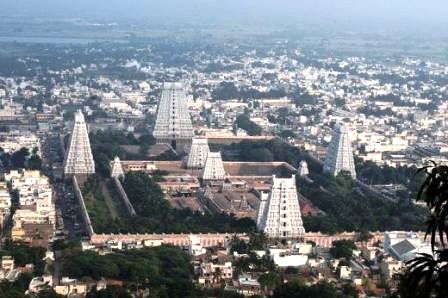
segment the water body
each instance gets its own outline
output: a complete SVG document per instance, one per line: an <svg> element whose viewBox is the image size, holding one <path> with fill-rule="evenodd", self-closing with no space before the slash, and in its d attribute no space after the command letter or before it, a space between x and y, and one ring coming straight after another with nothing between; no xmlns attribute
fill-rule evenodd
<svg viewBox="0 0 448 298"><path fill-rule="evenodd" d="M127 41L122 40L110 40L100 39L78 38L56 37L37 37L15 36L0 36L0 42L6 42L29 43L33 43L56 44L86 44L100 42L116 42L123 43Z"/></svg>

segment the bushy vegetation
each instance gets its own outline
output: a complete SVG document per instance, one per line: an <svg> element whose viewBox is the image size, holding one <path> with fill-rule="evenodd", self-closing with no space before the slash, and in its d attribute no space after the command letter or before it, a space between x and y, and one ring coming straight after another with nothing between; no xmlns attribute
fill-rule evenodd
<svg viewBox="0 0 448 298"><path fill-rule="evenodd" d="M31 247L25 243L6 241L0 251L0 259L2 255L3 256L8 255L13 257L15 262L16 266L24 266L27 264L35 264L34 272L37 276L43 274L44 266L45 265L43 259L44 258L46 249L41 247Z"/></svg>
<svg viewBox="0 0 448 298"><path fill-rule="evenodd" d="M172 208L164 198L160 186L151 178L146 174L142 172L131 172L126 174L123 186L139 217L131 219L135 229L157 232L171 232L175 233L188 232L246 232L254 229L254 223L250 218L240 219L236 219L235 217L223 214L214 214L194 212L189 209L182 209L180 210Z"/></svg>
<svg viewBox="0 0 448 298"><path fill-rule="evenodd" d="M16 151L11 154L7 153L4 153L0 147L0 160L2 164L4 170L24 168L32 170L40 170L42 166L42 161L40 157L37 153L37 148L33 149L31 153L27 148L22 148Z"/></svg>
<svg viewBox="0 0 448 298"><path fill-rule="evenodd" d="M281 161L286 162L293 166L297 166L301 160L306 160L310 170L319 172L323 169L321 165L309 157L307 153L299 148L290 145L277 139L266 141L249 141L245 140L239 143L235 143L225 146L216 146L212 145L213 150L222 150L224 160L253 161Z"/></svg>
<svg viewBox="0 0 448 298"><path fill-rule="evenodd" d="M97 173L98 173L104 177L108 177L110 173L110 162L117 156L123 160L141 160L146 158L146 151L148 150L149 146L155 143L154 138L150 135L143 135L137 140L132 133L126 134L119 131L110 130L102 131L101 130L90 134L89 136ZM133 145L139 147L139 153L132 153L128 152L121 147L123 145Z"/></svg>
<svg viewBox="0 0 448 298"><path fill-rule="evenodd" d="M84 201L89 214L90 219L91 219L94 231L108 231L110 228L110 224L113 220L108 207L105 201L104 193L103 195L102 191L101 180L98 176L91 175L84 184L81 189L83 196Z"/></svg>
<svg viewBox="0 0 448 298"><path fill-rule="evenodd" d="M129 250L125 252L116 252L102 256L99 255L94 252L81 252L65 260L62 270L63 275L78 278L89 276L96 280L103 278L119 279L131 284L138 284L140 288L148 288L154 297L197 297L199 292L192 283L192 270L190 262L190 257L179 249L172 247L161 246L161 247L140 249L138 250Z"/></svg>
<svg viewBox="0 0 448 298"><path fill-rule="evenodd" d="M342 174L337 177L333 177L322 172L322 166L301 149L290 145L277 139L267 141L245 141L225 146L218 146L214 149L222 150L224 160L264 161L269 160L287 162L296 167L300 160L306 160L311 173L310 177L314 183L307 182L297 177L298 191L312 202L316 207L325 212L326 216L307 216L303 218L306 231L320 231L324 233L333 233L345 231L408 230L420 230L424 227L421 222L425 215L424 209L413 205L407 198L409 194L404 194L396 203L382 199L375 195L361 190L349 176ZM381 184L394 183L401 183L409 187L412 192L418 189L419 177L414 177L414 168L400 168L394 169L386 166L380 167L370 163L364 163L357 161L358 177L363 181Z"/></svg>
<svg viewBox="0 0 448 298"><path fill-rule="evenodd" d="M253 88L237 88L233 82L229 82L223 81L212 91L212 98L216 100L244 99L250 99L273 98L281 98L287 95L284 89L271 89L267 91L262 92Z"/></svg>
<svg viewBox="0 0 448 298"><path fill-rule="evenodd" d="M28 288L28 286L33 276L42 275L44 271L45 262L43 260L46 249L41 247L31 247L26 244L22 243L6 241L0 251L0 256L13 256L16 266L24 266L27 264L34 264L34 270L33 274L23 272L15 282L10 282L6 280L0 282L0 297L19 297L17 298L26 297L25 292ZM49 296L38 296L41 297L54 297L50 295L56 294L52 291L48 291Z"/></svg>
<svg viewBox="0 0 448 298"><path fill-rule="evenodd" d="M334 241L330 250L330 254L335 258L344 258L348 261L352 258L353 250L357 248L356 247L353 241L347 240L337 240L339 241Z"/></svg>
<svg viewBox="0 0 448 298"><path fill-rule="evenodd" d="M326 213L326 216L312 217L304 217L305 229L309 231L318 231L332 233L347 231L362 231L407 230L421 230L423 227L421 223L425 213L423 209L414 205L407 200L400 200L397 202L393 202L382 199L371 193L364 192L357 187L349 175L340 174L336 177L323 174L313 173L310 175L314 182L310 184L298 178L298 188L301 193L310 200L317 207Z"/></svg>
<svg viewBox="0 0 448 298"><path fill-rule="evenodd" d="M4 280L0 282L0 297L17 298L22 298L28 297L24 294L28 287L29 283L32 279L32 275L27 273L23 274L21 274L18 279L14 282L9 282L8 280Z"/></svg>
<svg viewBox="0 0 448 298"><path fill-rule="evenodd" d="M255 230L255 224L252 219L248 218L238 219L231 215L223 214L215 214L194 212L189 209L175 209L170 206L168 201L164 199L162 191L160 187L155 180L143 172L131 172L126 174L123 185L126 192L137 213L137 216L131 217L123 217L112 220L106 210L108 210L98 186L96 186L99 180L92 178L84 185L88 195L95 195L97 203L105 206L90 206L87 197L86 202L95 232L102 233L173 233L228 232L247 232Z"/></svg>
<svg viewBox="0 0 448 298"><path fill-rule="evenodd" d="M303 283L299 281L291 281L278 287L274 291L273 298L286 298L295 297L312 298L316 297L323 298L332 298L353 297L340 292L334 287L328 283L324 282L321 282L311 286L307 286Z"/></svg>
<svg viewBox="0 0 448 298"><path fill-rule="evenodd" d="M258 233L250 233L249 236L249 241L247 242L235 236L231 241L230 246L230 253L237 252L240 254L247 254L254 250L262 250L266 249L267 239L265 234L256 232Z"/></svg>
<svg viewBox="0 0 448 298"><path fill-rule="evenodd" d="M424 202L429 212L429 216L425 222L426 228L426 237L430 238L431 246L431 253L418 253L415 258L410 260L405 264L408 266L399 289L400 297L448 297L448 247L447 243L448 239L448 228L447 224L448 218L448 166L433 164L418 170L424 174L425 178L417 195L415 200Z"/></svg>
<svg viewBox="0 0 448 298"><path fill-rule="evenodd" d="M361 180L368 184L401 184L405 186L409 192L410 198L414 198L424 180L425 176L417 172L418 169L414 166L403 166L393 167L386 165L378 165L371 161L363 161L356 159L356 165L357 173ZM402 194L398 194L405 198L409 197L408 195Z"/></svg>
<svg viewBox="0 0 448 298"><path fill-rule="evenodd" d="M252 121L250 119L247 115L243 114L240 114L236 119L235 123L237 127L242 129L246 131L248 135L253 136L261 135L262 133L262 128L258 125Z"/></svg>

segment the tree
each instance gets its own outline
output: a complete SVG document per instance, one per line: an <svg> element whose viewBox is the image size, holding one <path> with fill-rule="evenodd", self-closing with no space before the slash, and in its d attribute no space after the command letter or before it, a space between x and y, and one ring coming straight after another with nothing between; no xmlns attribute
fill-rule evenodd
<svg viewBox="0 0 448 298"><path fill-rule="evenodd" d="M357 240L361 242L366 242L373 238L373 235L367 231L364 230L362 231L358 234Z"/></svg>
<svg viewBox="0 0 448 298"><path fill-rule="evenodd" d="M37 154L33 153L26 163L28 169L35 170L41 170L42 166L42 160Z"/></svg>
<svg viewBox="0 0 448 298"><path fill-rule="evenodd" d="M222 275L223 273L221 268L218 267L217 266L212 274L213 276L213 283L217 283L221 284L223 280Z"/></svg>
<svg viewBox="0 0 448 298"><path fill-rule="evenodd" d="M293 131L289 130L283 130L280 134L281 137L284 138L292 138L296 137L296 135Z"/></svg>
<svg viewBox="0 0 448 298"><path fill-rule="evenodd" d="M425 293L423 297L448 297L448 250L447 246L448 236L448 166L434 164L421 168L417 172L424 172L426 177L417 195L416 200L425 202L430 214L426 222L427 226L426 236L430 236L431 240L432 254L421 253L415 258L407 262L408 267L408 271L402 283L402 288L406 288L410 289L409 293L415 293L419 291ZM440 246L437 246L437 237L439 240Z"/></svg>
<svg viewBox="0 0 448 298"><path fill-rule="evenodd" d="M21 149L15 152L11 155L11 166L14 168L25 168L25 162L28 156L29 156L29 152L27 148L21 148Z"/></svg>
<svg viewBox="0 0 448 298"><path fill-rule="evenodd" d="M260 284L265 290L266 291L270 291L280 285L281 285L282 281L281 277L276 273L272 272L268 272L261 275L258 279L258 280Z"/></svg>
<svg viewBox="0 0 448 298"><path fill-rule="evenodd" d="M274 291L273 298L289 298L293 297L308 298L312 298L316 297L323 298L331 298L344 297L343 295L337 292L336 288L329 284L325 282L321 282L311 286L305 286L302 282L298 281L291 281L278 287Z"/></svg>
<svg viewBox="0 0 448 298"><path fill-rule="evenodd" d="M239 98L240 94L237 88L233 82L229 82L223 81L212 91L212 98L216 99L217 100L223 100L234 99Z"/></svg>
<svg viewBox="0 0 448 298"><path fill-rule="evenodd" d="M107 288L99 291L95 288L86 295L87 298L131 298L133 297L125 288L113 286L108 286Z"/></svg>
<svg viewBox="0 0 448 298"><path fill-rule="evenodd" d="M252 136L261 135L262 133L262 128L255 123L251 121L249 117L244 114L242 114L237 117L235 122L238 127L245 130L248 134Z"/></svg>
<svg viewBox="0 0 448 298"><path fill-rule="evenodd" d="M52 288L48 287L40 291L39 292L36 297L37 298L63 298L64 296L57 294Z"/></svg>
<svg viewBox="0 0 448 298"><path fill-rule="evenodd" d="M330 250L330 254L335 258L345 258L346 260L350 260L352 256L353 252L353 251L356 247L353 242L354 241L344 240L337 240L339 241L334 241L333 244L332 248Z"/></svg>

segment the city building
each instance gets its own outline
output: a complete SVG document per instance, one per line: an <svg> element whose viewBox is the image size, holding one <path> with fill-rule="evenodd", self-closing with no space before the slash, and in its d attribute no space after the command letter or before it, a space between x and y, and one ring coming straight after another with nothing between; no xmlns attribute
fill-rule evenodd
<svg viewBox="0 0 448 298"><path fill-rule="evenodd" d="M263 231L269 238L288 239L299 239L304 237L305 232L303 225L296 186L295 175L290 178L278 178L274 175L272 180L271 190L269 194L270 195L262 194L259 208L257 216L257 226L258 230Z"/></svg>
<svg viewBox="0 0 448 298"><path fill-rule="evenodd" d="M353 179L356 179L356 173L353 152L351 141L349 136L350 132L348 128L342 124L336 126L333 133L329 146L328 146L323 169L326 172L336 176L342 171L347 171L351 175Z"/></svg>
<svg viewBox="0 0 448 298"><path fill-rule="evenodd" d="M12 202L11 203L11 198L6 182L0 182L0 229L3 230L4 226L10 215Z"/></svg>
<svg viewBox="0 0 448 298"><path fill-rule="evenodd" d="M391 231L393 232L385 232L384 241L384 249L393 257L397 260L404 262L409 260L415 257L419 253L424 253L431 254L432 252L430 244L423 239L417 233L413 232Z"/></svg>
<svg viewBox="0 0 448 298"><path fill-rule="evenodd" d="M186 92L182 83L164 83L160 101L157 112L156 120L153 135L156 139L158 143L164 143L172 146L176 152L188 152L194 133L187 104Z"/></svg>
<svg viewBox="0 0 448 298"><path fill-rule="evenodd" d="M233 271L232 262L212 263L214 262L203 262L200 266L200 271L199 284L213 284L218 283L222 280L227 280L231 279L233 275Z"/></svg>
<svg viewBox="0 0 448 298"><path fill-rule="evenodd" d="M41 174L40 171L26 170L21 171L11 171L5 174L5 180L11 184L12 189L17 191L19 198L19 205L12 218L11 238L15 241L23 241L29 243L34 246L40 246L47 247L48 243L53 236L56 222L56 211L52 196L52 189L50 185L48 177Z"/></svg>
<svg viewBox="0 0 448 298"><path fill-rule="evenodd" d="M72 133L70 138L69 147L64 164L64 171L65 175L84 175L91 174L95 173L95 166L89 140L88 131L84 116L80 110L78 110L75 115L75 121Z"/></svg>
<svg viewBox="0 0 448 298"><path fill-rule="evenodd" d="M34 150L39 154L41 149L40 138L33 133L29 132L23 132L14 131L6 133L0 133L0 147L4 153L8 153L10 154L23 148L27 148L30 153Z"/></svg>

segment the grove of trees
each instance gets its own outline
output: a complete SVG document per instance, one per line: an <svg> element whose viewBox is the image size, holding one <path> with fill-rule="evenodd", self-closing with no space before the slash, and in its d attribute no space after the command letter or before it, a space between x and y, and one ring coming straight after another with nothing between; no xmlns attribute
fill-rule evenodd
<svg viewBox="0 0 448 298"><path fill-rule="evenodd" d="M119 279L125 281L128 286L134 284L142 288L148 288L154 297L198 297L200 292L195 287L192 282L192 269L189 256L177 248L165 246L141 249L135 250L128 250L125 252L116 252L105 255L99 255L94 252L81 252L64 260L62 271L63 275L77 278L90 277L96 280L102 278Z"/></svg>

